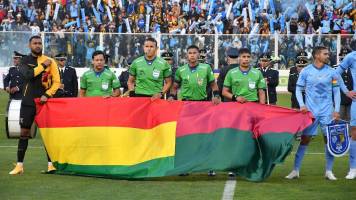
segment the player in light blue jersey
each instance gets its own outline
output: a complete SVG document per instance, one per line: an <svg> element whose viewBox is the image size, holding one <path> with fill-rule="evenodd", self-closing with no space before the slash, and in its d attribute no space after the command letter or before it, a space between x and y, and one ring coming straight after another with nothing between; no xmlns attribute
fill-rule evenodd
<svg viewBox="0 0 356 200"><path fill-rule="evenodd" d="M350 112L351 116L350 124L351 128L351 136L349 154L349 160L350 170L346 177L344 178L349 179L355 179L356 177L356 40L355 40L351 42L351 47L353 50L352 52L346 55L342 62L336 70L337 72L341 74L346 70L350 70L352 76L353 82L353 91L349 91L346 87L341 87L342 91L346 94L345 95L353 100L351 106Z"/></svg>
<svg viewBox="0 0 356 200"><path fill-rule="evenodd" d="M333 68L327 65L329 58L329 52L327 48L318 46L314 48L312 53L314 61L313 64L310 64L305 68L301 72L297 82L296 95L301 111L304 112L310 111L315 118L315 120L312 125L305 129L302 134L301 141L295 156L294 169L286 178L289 179L299 178L299 170L307 147L312 137L316 135L318 126L320 126L324 135L324 140L326 144L326 125L330 123L333 119L338 121L340 118L339 112L340 108L340 89L338 83L340 81L340 77ZM325 177L330 180L336 180L336 178L332 172L334 157L329 152L325 144L325 150L326 168ZM303 101L302 90L305 90L305 102Z"/></svg>

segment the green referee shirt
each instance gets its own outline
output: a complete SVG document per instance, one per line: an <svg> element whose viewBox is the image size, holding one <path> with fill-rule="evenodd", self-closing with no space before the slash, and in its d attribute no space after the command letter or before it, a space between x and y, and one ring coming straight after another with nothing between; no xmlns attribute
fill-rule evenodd
<svg viewBox="0 0 356 200"><path fill-rule="evenodd" d="M117 89L120 88L120 83L118 79L114 73L110 70L105 68L102 72L98 73L92 69L88 71L87 71L82 75L80 83L80 88L86 90L86 96L108 96L112 94L113 90L113 89Z"/></svg>
<svg viewBox="0 0 356 200"><path fill-rule="evenodd" d="M214 75L209 65L201 63L199 63L198 66L194 67L195 68L190 68L188 64L182 66L177 69L175 76L175 82L177 82L181 87L181 95L183 99L190 100L202 100L207 98L207 92L206 94L207 85L214 81L215 81Z"/></svg>
<svg viewBox="0 0 356 200"><path fill-rule="evenodd" d="M136 81L135 92L137 94L149 95L151 96L161 92L163 87L164 79L170 77L172 73L171 67L163 58L157 57L152 61L147 61L143 55L133 61L129 70L130 75L135 77Z"/></svg>
<svg viewBox="0 0 356 200"><path fill-rule="evenodd" d="M229 88L233 95L245 97L248 101L258 101L258 89L265 89L266 87L266 83L262 74L259 70L251 67L248 71L243 71L238 67L229 71L226 76L224 82L224 87L225 87Z"/></svg>

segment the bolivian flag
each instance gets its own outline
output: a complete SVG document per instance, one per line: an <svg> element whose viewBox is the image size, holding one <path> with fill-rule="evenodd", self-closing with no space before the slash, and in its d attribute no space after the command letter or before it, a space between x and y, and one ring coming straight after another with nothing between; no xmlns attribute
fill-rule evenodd
<svg viewBox="0 0 356 200"><path fill-rule="evenodd" d="M95 98L73 98L51 99L44 106L37 104L37 111L36 122L39 128L46 148L57 169L57 173L79 175L86 175L115 178L138 178L157 177L212 170L223 171L233 171L249 180L258 181L265 179L270 175L275 164L283 162L291 150L295 134L301 131L312 123L311 115L280 107L263 105L252 103L241 104L233 102L220 104L215 106L208 102L184 102L178 101L170 102L162 100L152 101L148 98Z"/></svg>

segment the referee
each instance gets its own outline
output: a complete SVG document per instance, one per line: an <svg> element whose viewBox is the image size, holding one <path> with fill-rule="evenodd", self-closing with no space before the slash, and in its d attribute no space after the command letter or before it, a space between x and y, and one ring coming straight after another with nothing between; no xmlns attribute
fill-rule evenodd
<svg viewBox="0 0 356 200"><path fill-rule="evenodd" d="M182 100L189 101L207 101L207 89L206 91L207 86L211 88L213 92L214 96L211 101L215 104L220 104L220 97L217 84L215 81L214 75L211 68L208 64L200 63L198 62L199 56L199 49L196 45L192 45L187 48L187 56L188 64L182 65L184 66L179 67L175 75L175 82L172 89L173 96L171 97L177 99L177 92L178 88L182 88L181 89Z"/></svg>
<svg viewBox="0 0 356 200"><path fill-rule="evenodd" d="M40 98L40 103L46 103L48 99L55 94L60 85L60 78L56 62L52 59L42 54L42 38L36 35L31 37L29 40L29 47L32 53L22 58L20 66L20 71L24 78L24 85L23 94L20 111L20 119L21 135L18 143L17 160L16 167L8 174L13 175L24 173L23 161L28 144L28 140L30 136L30 130L36 114L36 108L34 100L36 98ZM55 170L48 155L48 173Z"/></svg>
<svg viewBox="0 0 356 200"><path fill-rule="evenodd" d="M172 73L171 66L163 58L157 57L157 49L158 51L157 41L153 38L147 38L144 42L144 55L134 60L129 70L128 88L130 92L130 97L152 97L152 99L156 99L161 98L168 92L172 84L172 80L171 77Z"/></svg>

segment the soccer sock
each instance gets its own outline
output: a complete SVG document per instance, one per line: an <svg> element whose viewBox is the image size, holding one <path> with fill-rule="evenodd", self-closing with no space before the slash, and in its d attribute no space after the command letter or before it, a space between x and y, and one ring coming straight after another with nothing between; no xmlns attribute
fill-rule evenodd
<svg viewBox="0 0 356 200"><path fill-rule="evenodd" d="M18 144L17 160L17 162L23 163L23 162L27 148L28 144L28 139L24 139L20 138Z"/></svg>
<svg viewBox="0 0 356 200"><path fill-rule="evenodd" d="M294 170L295 170L299 171L304 155L307 148L307 145L299 145L298 149L295 156L294 166Z"/></svg>
<svg viewBox="0 0 356 200"><path fill-rule="evenodd" d="M349 164L351 169L356 169L356 140L352 140L352 138L350 138L351 142L350 140L350 149Z"/></svg>
<svg viewBox="0 0 356 200"><path fill-rule="evenodd" d="M331 154L330 153L328 149L327 145L325 145L325 153L326 167L326 171L332 171L334 159L334 156Z"/></svg>
<svg viewBox="0 0 356 200"><path fill-rule="evenodd" d="M46 149L45 147L45 149L46 153L48 162L48 164L51 163L51 160Z"/></svg>

